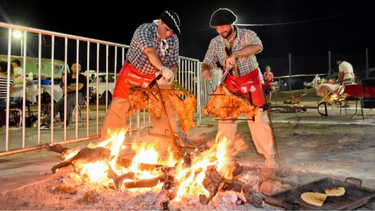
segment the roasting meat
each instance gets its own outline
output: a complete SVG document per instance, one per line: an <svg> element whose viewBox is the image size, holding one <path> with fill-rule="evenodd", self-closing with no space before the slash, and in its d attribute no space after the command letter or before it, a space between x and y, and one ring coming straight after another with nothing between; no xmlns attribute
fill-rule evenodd
<svg viewBox="0 0 375 211"><path fill-rule="evenodd" d="M155 96L153 95L149 92L144 91L140 89L130 89L129 98L130 104L130 108L128 112L126 113L126 117L127 117L136 112L137 110L142 109L146 109L152 114L156 117L160 117L160 116L162 112L162 108L156 95Z"/></svg>
<svg viewBox="0 0 375 211"><path fill-rule="evenodd" d="M235 95L224 85L219 85L214 93L203 109L203 113L207 115L208 114L221 118L226 119L236 119L239 115L244 114L248 115L252 113L255 117L255 113L258 111L258 107L251 104L248 99L239 95Z"/></svg>
<svg viewBox="0 0 375 211"><path fill-rule="evenodd" d="M168 93L162 93L163 100L170 100L172 108L176 111L178 117L181 123L181 127L186 134L191 127L197 127L193 120L194 111L197 107L197 103L195 95L188 93L185 99L182 99L177 95L172 92ZM142 90L143 89L130 89L129 97L130 105L130 110L126 113L126 117L128 117L139 109L148 109L149 112L156 117L160 117L162 115L163 111L162 107L159 101L160 100L157 94Z"/></svg>
<svg viewBox="0 0 375 211"><path fill-rule="evenodd" d="M192 127L196 127L196 125L194 121L193 122L194 110L195 110L197 106L196 97L192 94L187 95L185 99L181 99L178 95L174 94L173 93L170 97L171 104L173 109L176 111L177 115L178 116L181 123L181 126L184 133L187 133L190 128Z"/></svg>

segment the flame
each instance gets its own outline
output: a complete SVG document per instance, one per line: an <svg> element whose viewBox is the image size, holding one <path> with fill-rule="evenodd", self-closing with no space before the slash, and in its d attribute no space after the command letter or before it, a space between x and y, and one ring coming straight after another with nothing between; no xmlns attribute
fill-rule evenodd
<svg viewBox="0 0 375 211"><path fill-rule="evenodd" d="M112 179L108 178L108 172L110 167L118 176L128 172L134 172L136 180L154 178L164 173L157 170L143 170L139 168L141 164L155 164L170 167L174 167L173 175L177 184L175 201L181 201L185 197L201 195L209 196L209 192L203 187L203 182L206 176L206 169L214 167L220 175L227 179L232 179L232 173L234 168L234 164L233 160L235 155L242 150L248 148L243 140L230 140L225 137L220 137L219 133L214 140L207 144L212 146L207 150L202 152L192 152L188 154L191 158L191 165L187 166L184 160L174 160L172 151L168 149L168 155L166 160L161 159L161 156L157 149L158 143L160 146L160 140L136 142L131 144L131 149L136 153L132 159L129 167L123 167L115 164L121 150L126 149L123 143L125 139L126 130L121 131L115 131L111 133L111 137L95 146L90 144L90 148L103 147L110 149L112 158L108 161L104 160L93 163L74 163L74 165L80 167L79 173L77 177L85 182L97 185L108 186L113 183ZM67 159L77 154L78 149L67 156ZM160 190L161 184L150 189ZM141 188L130 190L139 192ZM126 183L129 179L123 181Z"/></svg>

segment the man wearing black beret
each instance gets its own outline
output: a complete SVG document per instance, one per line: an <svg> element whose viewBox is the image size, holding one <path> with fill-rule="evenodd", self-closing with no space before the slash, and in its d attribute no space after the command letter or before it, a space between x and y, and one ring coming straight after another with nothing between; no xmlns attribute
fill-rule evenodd
<svg viewBox="0 0 375 211"><path fill-rule="evenodd" d="M218 62L224 68L222 72L229 71L223 82L228 89L235 93L241 94L249 99L253 105L261 107L265 104L265 100L262 85L263 77L258 67L258 63L255 55L261 52L263 48L262 42L254 31L246 29L241 29L234 25L237 17L229 8L220 8L213 13L210 19L210 26L216 29L219 35L213 38L210 42L209 46L202 64L202 76L209 81L213 73L211 71ZM276 149L274 145L273 134L270 125L269 119L266 113L259 108L253 119L252 114L246 115L251 134L258 153L264 155L266 168L278 168ZM233 140L235 136L237 125L236 121L219 119L218 131L229 139Z"/></svg>
<svg viewBox="0 0 375 211"><path fill-rule="evenodd" d="M179 40L177 36L181 33L179 16L173 10L165 10L160 14L160 18L148 23L144 23L137 28L134 33L128 50L126 55L126 59L119 73L114 90L112 101L109 108L106 113L101 133L101 141L107 140L111 136L108 131L115 131L124 130L130 126L125 124L127 119L126 114L130 111L129 92L130 86L140 86L146 88L155 77L162 73L162 78L158 80L158 84L170 84L174 81L174 76L177 72L179 64ZM164 133L166 128L166 121L169 121L162 115L158 117L150 115L154 130ZM177 128L176 113L170 106L170 102L166 102L165 106L172 129L176 132ZM170 142L171 149L176 151L180 150L174 142Z"/></svg>

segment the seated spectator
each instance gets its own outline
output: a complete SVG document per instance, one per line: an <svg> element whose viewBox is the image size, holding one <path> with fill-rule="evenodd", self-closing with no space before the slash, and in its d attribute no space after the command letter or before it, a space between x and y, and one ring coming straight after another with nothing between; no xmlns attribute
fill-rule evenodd
<svg viewBox="0 0 375 211"><path fill-rule="evenodd" d="M15 59L11 61L12 67L13 65L14 77L14 83L17 84L21 84L23 83L23 79L24 73L23 69L21 68L21 64L20 60L16 59Z"/></svg>
<svg viewBox="0 0 375 211"><path fill-rule="evenodd" d="M3 61L0 61L0 127L2 127L5 125L6 119L6 112L5 114L7 96L8 90L8 81L9 79L9 84L10 84L9 88L9 92L12 93L14 84L13 75L13 68L11 65L10 68L11 68L10 73L10 78L8 79L8 75L7 69L8 67L8 63Z"/></svg>
<svg viewBox="0 0 375 211"><path fill-rule="evenodd" d="M79 74L81 70L81 63L74 61L71 66L71 74L68 74L66 80L67 84L65 86L65 80L61 80L63 84L62 87L63 94L67 96L67 106L66 110L67 114L66 123L68 129L70 126L70 119L74 109L76 105L76 90L78 90L78 104L81 104L85 102L84 93L86 90L86 76ZM63 97L54 105L53 118L57 115L57 113L64 109L64 103L65 97ZM41 129L49 129L49 125L51 122L51 116L52 118L51 111L41 126ZM76 82L78 76L78 85Z"/></svg>

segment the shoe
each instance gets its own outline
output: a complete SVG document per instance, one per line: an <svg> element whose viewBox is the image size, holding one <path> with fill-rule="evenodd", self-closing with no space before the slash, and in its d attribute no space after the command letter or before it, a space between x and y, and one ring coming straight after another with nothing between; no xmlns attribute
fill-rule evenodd
<svg viewBox="0 0 375 211"><path fill-rule="evenodd" d="M49 130L50 129L49 125L43 123L40 128L43 130Z"/></svg>
<svg viewBox="0 0 375 211"><path fill-rule="evenodd" d="M69 122L71 121L67 121L66 123L66 127L67 129L71 128L71 126ZM64 128L64 124L63 123L62 128Z"/></svg>
<svg viewBox="0 0 375 211"><path fill-rule="evenodd" d="M265 164L267 168L278 168L279 166L274 157L275 156L267 156L265 160Z"/></svg>
<svg viewBox="0 0 375 211"><path fill-rule="evenodd" d="M351 107L349 105L345 104L340 106L343 108L346 107Z"/></svg>

